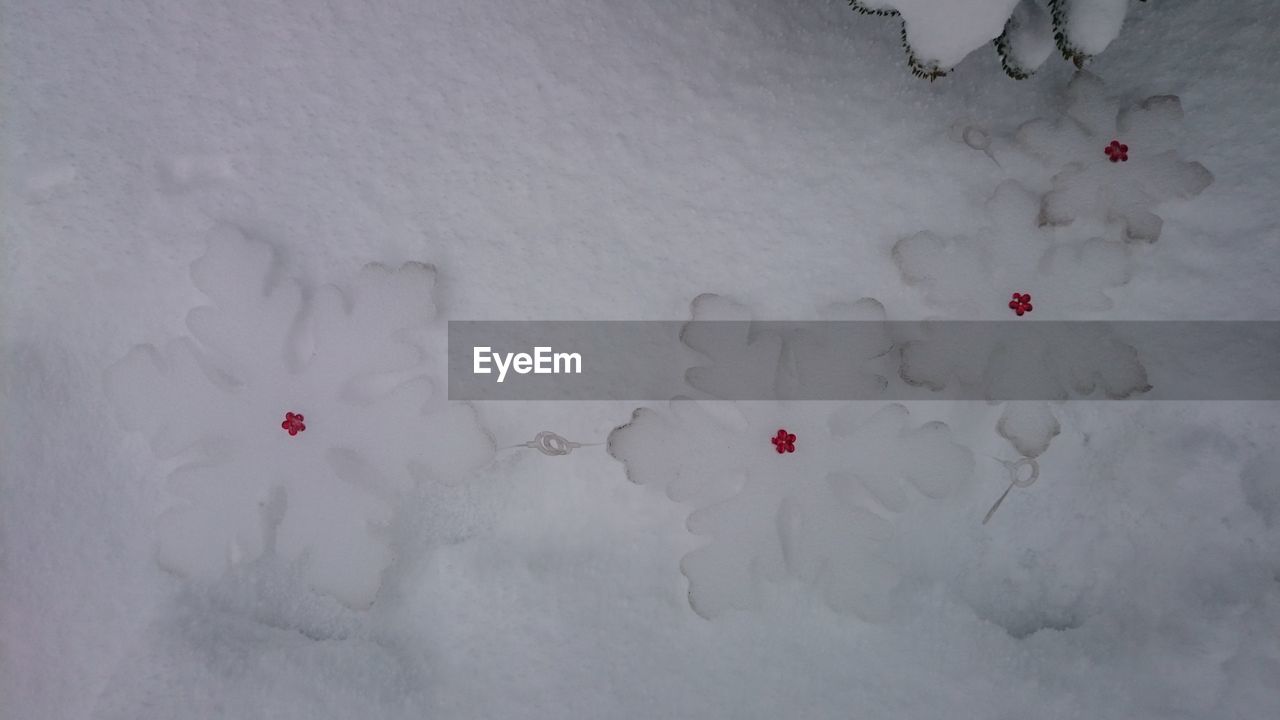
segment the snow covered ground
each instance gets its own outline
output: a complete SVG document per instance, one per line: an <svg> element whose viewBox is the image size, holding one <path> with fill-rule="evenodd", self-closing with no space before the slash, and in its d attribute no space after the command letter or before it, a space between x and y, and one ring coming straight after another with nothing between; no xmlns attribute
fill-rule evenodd
<svg viewBox="0 0 1280 720"><path fill-rule="evenodd" d="M1268 0L1132 2L1121 35L1074 80L1071 64L1051 59L1028 81L1006 79L995 52L974 52L933 84L906 72L896 19L856 15L841 1L621 2L382 1L365 3L3 0L0 142L0 718L456 718L460 717L1260 718L1280 715L1280 411L1274 403L1072 402L1038 407L938 402L712 406L707 417L656 404L631 421L635 404L544 402L461 405L441 399L440 347L443 319L688 319L716 295L757 318L806 320L876 307L891 319L1012 317L984 294L1036 293L1034 318L1264 320L1280 318L1280 45L1280 12ZM1014 488L987 525L981 520L1024 454L1039 464L1035 485ZM544 429L589 445L555 458L517 446ZM796 453L776 456L767 441L779 417L797 429ZM306 403L306 429L294 438L277 427L292 402ZM1123 165L1102 153L1113 136L1132 140ZM1005 287L1030 273L1045 287Z"/></svg>

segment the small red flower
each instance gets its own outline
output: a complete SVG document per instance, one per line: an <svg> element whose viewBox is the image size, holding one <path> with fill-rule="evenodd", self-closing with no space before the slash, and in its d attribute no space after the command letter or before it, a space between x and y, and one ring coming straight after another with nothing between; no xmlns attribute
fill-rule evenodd
<svg viewBox="0 0 1280 720"><path fill-rule="evenodd" d="M1017 316L1021 316L1032 311L1033 307L1031 303L1031 295L1028 293L1022 293L1014 292L1010 301L1007 306L1014 311Z"/></svg>
<svg viewBox="0 0 1280 720"><path fill-rule="evenodd" d="M795 452L795 442L798 437L794 434L789 433L784 429L779 429L776 434L771 440L775 447L778 454L791 453Z"/></svg>
<svg viewBox="0 0 1280 720"><path fill-rule="evenodd" d="M284 420L281 425L282 429L286 430L290 436L295 436L300 432L305 431L306 427L304 423L304 416L299 413L287 412Z"/></svg>
<svg viewBox="0 0 1280 720"><path fill-rule="evenodd" d="M1108 157L1111 162L1127 162L1128 156L1127 154L1128 148L1127 144L1122 144L1117 140L1113 140L1109 145L1104 148L1104 152Z"/></svg>

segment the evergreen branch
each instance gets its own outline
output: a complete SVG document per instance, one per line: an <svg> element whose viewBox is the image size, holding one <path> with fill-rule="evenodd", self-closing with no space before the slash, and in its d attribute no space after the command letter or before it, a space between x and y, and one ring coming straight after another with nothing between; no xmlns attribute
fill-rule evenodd
<svg viewBox="0 0 1280 720"><path fill-rule="evenodd" d="M921 61L914 51L907 38L906 21L902 20L900 30L900 36L902 45L907 55L908 66L914 76L932 81L940 77L946 76L951 70L939 67L936 63ZM860 0L848 0L849 6L858 14L885 17L900 17L900 13L895 9L875 8L868 7Z"/></svg>
<svg viewBox="0 0 1280 720"><path fill-rule="evenodd" d="M848 0L848 3L852 9L860 14L886 17L897 16L901 14L895 9L873 8L868 7L859 0Z"/></svg>
<svg viewBox="0 0 1280 720"><path fill-rule="evenodd" d="M1072 62L1078 69L1083 67L1085 62L1092 57L1088 54L1082 51L1072 45L1067 33L1066 26L1069 0L1049 0L1049 4L1054 32L1055 44L1065 60Z"/></svg>

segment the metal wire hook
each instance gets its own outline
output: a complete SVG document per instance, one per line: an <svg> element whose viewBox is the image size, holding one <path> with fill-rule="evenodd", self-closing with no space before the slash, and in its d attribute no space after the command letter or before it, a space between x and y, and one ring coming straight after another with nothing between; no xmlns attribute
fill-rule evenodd
<svg viewBox="0 0 1280 720"><path fill-rule="evenodd" d="M1017 461L1011 462L997 458L1010 472L1010 484L993 505L987 513L982 522L985 526L1014 487L1027 488L1034 484L1038 478L1039 472L1038 462L1033 458L1023 457ZM1032 468L1030 475L1024 479L1019 478L1019 470L1023 465L1028 465Z"/></svg>

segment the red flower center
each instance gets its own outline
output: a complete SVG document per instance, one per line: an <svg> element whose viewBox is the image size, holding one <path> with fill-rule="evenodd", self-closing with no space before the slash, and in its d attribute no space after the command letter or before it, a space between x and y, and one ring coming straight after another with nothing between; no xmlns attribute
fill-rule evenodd
<svg viewBox="0 0 1280 720"><path fill-rule="evenodd" d="M779 429L774 437L771 438L771 443L775 445L775 449L778 454L791 453L795 452L795 442L797 438L796 434L789 433L784 429Z"/></svg>
<svg viewBox="0 0 1280 720"><path fill-rule="evenodd" d="M1128 156L1127 154L1128 148L1127 144L1122 144L1117 140L1113 140L1109 145L1104 148L1104 152L1111 162L1127 162Z"/></svg>
<svg viewBox="0 0 1280 720"><path fill-rule="evenodd" d="M1008 305L1009 308L1014 311L1017 316L1021 316L1032 311L1031 296L1029 293L1023 293L1013 292Z"/></svg>
<svg viewBox="0 0 1280 720"><path fill-rule="evenodd" d="M290 436L295 436L300 432L305 431L306 427L304 423L304 417L301 413L286 412L285 419L281 424L282 429L286 430Z"/></svg>

